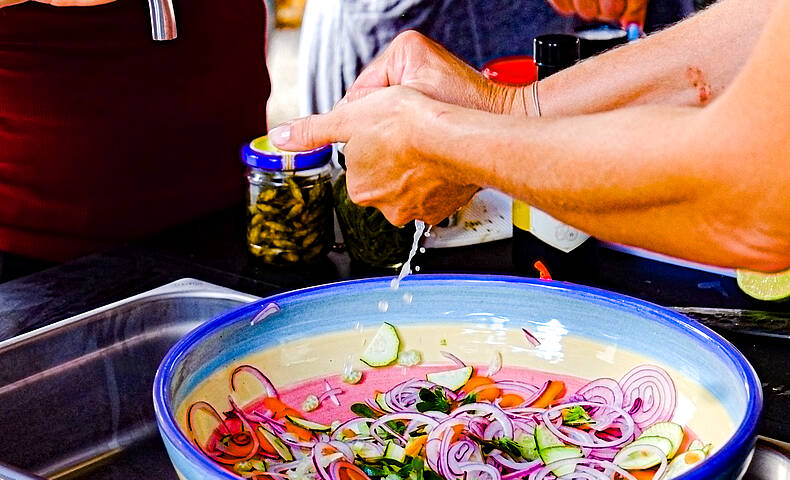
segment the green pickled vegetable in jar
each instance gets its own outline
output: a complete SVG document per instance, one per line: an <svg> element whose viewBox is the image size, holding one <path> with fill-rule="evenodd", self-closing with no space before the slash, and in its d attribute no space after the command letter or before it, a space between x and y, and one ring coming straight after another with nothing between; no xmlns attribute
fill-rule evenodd
<svg viewBox="0 0 790 480"><path fill-rule="evenodd" d="M415 229L413 222L403 228L392 225L380 211L373 207L363 207L352 202L348 195L345 172L336 181L334 187L335 210L346 247L352 259L374 267L394 269L400 267L406 260L412 246Z"/></svg>
<svg viewBox="0 0 790 480"><path fill-rule="evenodd" d="M264 136L253 141L243 149L243 158L247 166L245 177L247 181L247 243L249 252L270 264L285 265L314 262L320 260L330 249L334 240L332 206L331 163L332 148L327 146L308 152L287 152L277 149Z"/></svg>

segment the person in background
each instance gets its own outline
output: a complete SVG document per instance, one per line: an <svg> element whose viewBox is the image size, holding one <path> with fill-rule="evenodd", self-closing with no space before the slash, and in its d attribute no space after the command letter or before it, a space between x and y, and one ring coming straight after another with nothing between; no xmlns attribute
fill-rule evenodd
<svg viewBox="0 0 790 480"><path fill-rule="evenodd" d="M498 87L415 31L402 34L361 75L332 112L287 123L270 131L269 138L282 149L301 150L332 142L345 142L348 192L353 202L379 208L394 225L418 218L434 224L464 205L480 187L496 188L598 238L706 264L770 272L790 268L790 95L790 48L785 33L790 17L790 0L724 0L674 27L570 67L527 88Z"/></svg>
<svg viewBox="0 0 790 480"><path fill-rule="evenodd" d="M531 54L533 37L546 33L571 32L584 21L643 25L646 31L653 31L680 20L694 11L694 0L390 0L308 0L302 26L299 57L300 114L328 112L353 83L362 68L375 58L399 32L415 29L432 39L475 68L480 69L487 61L504 56Z"/></svg>
<svg viewBox="0 0 790 480"><path fill-rule="evenodd" d="M175 0L179 38L164 42L153 42L147 1L137 0L54 0L31 2L0 0L0 117L0 281L17 277L59 262L139 237L238 202L243 196L242 169L237 153L240 145L265 131L269 79L264 56L266 24L265 2L261 0Z"/></svg>

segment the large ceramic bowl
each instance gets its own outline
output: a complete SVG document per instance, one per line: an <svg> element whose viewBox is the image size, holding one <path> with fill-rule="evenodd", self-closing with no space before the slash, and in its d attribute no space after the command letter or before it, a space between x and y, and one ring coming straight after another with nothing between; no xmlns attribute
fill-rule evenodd
<svg viewBox="0 0 790 480"><path fill-rule="evenodd" d="M390 288L390 279L368 279L321 286L277 295L209 321L187 335L168 353L155 378L154 397L158 425L177 473L186 480L239 478L217 466L191 443L184 432L186 405L198 396L223 409L229 392L226 370L241 362L255 364L279 387L338 373L349 356L357 358L363 347L360 339L369 338L382 322L394 323L407 346L421 350L427 363L448 362L439 352L446 349L478 365L485 365L499 351L505 364L584 378L620 377L638 363L653 363L667 370L677 385L678 399L675 420L690 427L698 436L714 445L714 453L701 465L679 478L686 480L726 480L740 478L753 451L756 427L762 404L760 384L753 369L734 347L709 329L685 317L652 304L600 290L567 284L498 276L420 275L407 278L397 291ZM282 311L252 326L251 319L267 304L275 301ZM541 342L535 349L525 343L520 327L530 329Z"/></svg>

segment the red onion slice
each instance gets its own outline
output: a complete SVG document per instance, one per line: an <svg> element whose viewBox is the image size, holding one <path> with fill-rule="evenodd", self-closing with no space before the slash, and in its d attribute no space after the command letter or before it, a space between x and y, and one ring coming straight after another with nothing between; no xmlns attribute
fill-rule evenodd
<svg viewBox="0 0 790 480"><path fill-rule="evenodd" d="M674 414L677 398L676 389L674 383L666 371L654 365L640 365L628 372L619 382L623 392L623 409L627 411L633 411L632 416L637 426L643 429L658 422L671 420Z"/></svg>
<svg viewBox="0 0 790 480"><path fill-rule="evenodd" d="M540 345L541 343L536 337L525 328L522 328L523 333L526 339L532 346L536 347Z"/></svg>
<svg viewBox="0 0 790 480"><path fill-rule="evenodd" d="M491 480L501 480L501 473L494 467L487 464L475 462L469 462L459 466L464 474L464 478L471 480L475 479L480 480L481 476L471 474L478 472L489 476Z"/></svg>
<svg viewBox="0 0 790 480"><path fill-rule="evenodd" d="M232 391L236 393L236 384L235 382L237 374L241 372L246 372L251 374L257 378L262 383L266 390L267 396L272 397L279 398L278 392L270 380L258 369L250 365L240 365L234 369L230 376L230 386Z"/></svg>
<svg viewBox="0 0 790 480"><path fill-rule="evenodd" d="M602 467L606 470L620 474L625 480L637 480L632 474L610 462L606 461L587 458L576 458L557 461L550 464L535 472L528 477L528 480L545 480L555 477L551 474L552 470L566 466L591 465ZM562 478L572 478L574 477L564 476Z"/></svg>
<svg viewBox="0 0 790 480"><path fill-rule="evenodd" d="M442 355L451 361L455 364L460 368L466 367L467 366L465 362L464 362L459 358L453 354L449 352L445 351L440 351L441 355Z"/></svg>
<svg viewBox="0 0 790 480"><path fill-rule="evenodd" d="M496 421L500 423L502 427L504 437L509 439L513 438L514 427L512 422L502 409L494 405L485 403L472 403L457 408L451 413L451 417L457 417L465 413L474 411L483 413L492 417Z"/></svg>
<svg viewBox="0 0 790 480"><path fill-rule="evenodd" d="M634 430L634 421L628 413L618 407L590 402L574 402L566 404L559 405L545 411L542 415L544 425L550 430L559 438L565 442L582 447L596 448L611 447L619 446L627 442L632 438ZM621 417L624 424L622 428L620 437L609 440L582 441L577 438L573 438L561 431L560 428L551 421L551 415L564 409L576 406L589 407L596 407L602 409L610 409Z"/></svg>
<svg viewBox="0 0 790 480"><path fill-rule="evenodd" d="M623 392L619 383L612 378L599 378L587 384L579 389L575 394L583 396L585 400L593 402L616 406L618 407L623 405Z"/></svg>

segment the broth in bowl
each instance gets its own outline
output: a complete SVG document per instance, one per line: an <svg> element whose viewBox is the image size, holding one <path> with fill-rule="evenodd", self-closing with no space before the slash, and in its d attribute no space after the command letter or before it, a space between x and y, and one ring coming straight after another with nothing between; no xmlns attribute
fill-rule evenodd
<svg viewBox="0 0 790 480"><path fill-rule="evenodd" d="M483 323L471 329L453 325L411 326L398 329L399 350L425 358L420 366L399 365L394 357L391 366L363 369L364 362L359 360L376 329L356 329L293 342L247 356L238 364L219 370L202 382L177 410L182 428L205 454L230 471L249 478L267 478L266 471L292 480L325 478L335 461L355 471L359 478L383 479L408 467L409 479L416 460L427 472L447 478L461 478L441 461L458 443L467 446L466 470L475 478L494 480L510 475L543 479L552 473L574 474L577 466L592 468L611 477L619 471L622 478L671 479L689 470L735 433L734 423L724 407L704 388L682 375L650 364L648 358L579 338L563 337L564 350L582 358L608 356L609 372L621 381L594 377L593 368L578 367L569 372L551 365L553 357L536 335ZM443 436L434 431L447 423L456 438L445 446L431 449L427 441L441 442ZM622 391L628 374L643 380ZM497 414L510 420L506 433L497 422ZM336 454L345 448L354 453L349 457L322 453L322 448ZM370 428L379 418L385 418L393 426ZM352 370L362 374L358 382L349 383ZM316 457L331 459L325 466L314 463ZM695 432L711 444L700 443ZM450 350L469 353L450 354Z"/></svg>

